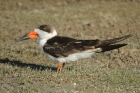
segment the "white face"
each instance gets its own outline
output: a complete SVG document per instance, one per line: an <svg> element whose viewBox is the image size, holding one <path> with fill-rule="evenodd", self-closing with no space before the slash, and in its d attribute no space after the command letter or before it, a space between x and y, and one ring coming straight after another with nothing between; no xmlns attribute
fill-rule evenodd
<svg viewBox="0 0 140 93"><path fill-rule="evenodd" d="M46 39L47 40L57 35L57 33L55 29L50 33L39 29L37 28L33 30L37 33L38 33L40 39Z"/></svg>

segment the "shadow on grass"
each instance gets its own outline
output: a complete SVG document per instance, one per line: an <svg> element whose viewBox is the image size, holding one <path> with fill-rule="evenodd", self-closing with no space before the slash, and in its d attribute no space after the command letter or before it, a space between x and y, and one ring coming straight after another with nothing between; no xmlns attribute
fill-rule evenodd
<svg viewBox="0 0 140 93"><path fill-rule="evenodd" d="M21 61L11 60L10 60L7 58L3 59L0 59L0 63L7 64L14 66L20 67L23 68L27 68L28 67L32 69L33 70L39 70L44 71L42 70L50 69L52 71L56 71L57 68L53 67L46 66L34 64L22 63Z"/></svg>

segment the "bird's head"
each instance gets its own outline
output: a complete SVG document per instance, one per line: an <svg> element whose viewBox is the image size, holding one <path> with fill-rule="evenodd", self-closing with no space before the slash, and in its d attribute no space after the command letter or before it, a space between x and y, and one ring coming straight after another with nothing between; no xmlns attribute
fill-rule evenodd
<svg viewBox="0 0 140 93"><path fill-rule="evenodd" d="M39 26L38 28L36 28L32 31L19 38L14 41L17 42L24 40L30 39L34 39L38 37L40 38L38 39L46 39L47 40L57 35L57 32L56 31L52 26L48 25L43 25Z"/></svg>

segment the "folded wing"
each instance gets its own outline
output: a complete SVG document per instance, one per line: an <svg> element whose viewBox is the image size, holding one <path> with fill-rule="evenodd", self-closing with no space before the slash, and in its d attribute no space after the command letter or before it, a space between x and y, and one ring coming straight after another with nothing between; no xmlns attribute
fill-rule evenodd
<svg viewBox="0 0 140 93"><path fill-rule="evenodd" d="M43 50L47 53L55 57L63 57L61 56L65 57L70 56L68 55L73 54L75 53L84 51L89 50L93 50L97 48L98 48L102 49L102 51L107 51L118 48L125 46L127 44L123 44L111 45L113 44L126 39L130 37L131 37L131 35L128 35L121 37L108 40L105 40L101 41L97 39L95 40L77 40L72 38L66 37L56 36L47 41L48 42L44 45Z"/></svg>

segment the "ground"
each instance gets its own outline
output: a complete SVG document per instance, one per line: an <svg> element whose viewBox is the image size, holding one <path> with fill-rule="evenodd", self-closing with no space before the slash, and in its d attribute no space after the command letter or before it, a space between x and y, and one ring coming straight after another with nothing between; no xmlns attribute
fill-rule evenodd
<svg viewBox="0 0 140 93"><path fill-rule="evenodd" d="M3 0L5 1L0 0L0 52L0 92L3 93L140 93L140 15L140 0L29 0L13 0ZM67 64L59 74L56 73L57 63L52 61L41 52L38 46L38 39L31 40L15 43L13 40L27 33L42 24L49 24L55 27L60 36L66 36L78 39L99 39L103 40L122 36L130 34L134 36L119 43L124 43L129 44L122 48L107 52L103 53L97 53L94 57L87 59L83 59Z"/></svg>

